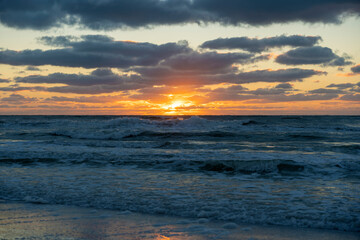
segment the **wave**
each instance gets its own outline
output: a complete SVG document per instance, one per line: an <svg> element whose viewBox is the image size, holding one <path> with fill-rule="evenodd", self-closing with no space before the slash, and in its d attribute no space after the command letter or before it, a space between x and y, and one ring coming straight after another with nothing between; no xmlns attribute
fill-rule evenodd
<svg viewBox="0 0 360 240"><path fill-rule="evenodd" d="M84 165L93 166L98 168L103 167L111 167L120 168L135 167L141 169L163 169L168 171L181 172L216 173L230 174L234 175L239 174L285 174L318 175L341 174L345 176L349 174L353 175L353 173L360 170L360 161L352 160L335 161L331 163L316 164L283 159L235 160L180 160L171 154L167 155L158 155L154 154L151 158L159 160L139 159L134 159L131 157L123 159L112 156L113 157L90 154L76 156L69 154L68 158L45 157L19 158L4 158L0 159L0 164L4 165L32 165L36 166L43 165L58 165L71 166Z"/></svg>
<svg viewBox="0 0 360 240"><path fill-rule="evenodd" d="M195 218L206 218L210 220L222 220L243 223L272 224L304 227L338 229L352 231L358 231L360 220L358 213L359 207L356 191L349 189L344 196L338 193L345 187L336 180L323 182L319 185L315 180L319 177L296 177L292 175L282 178L256 174L226 176L222 174L200 174L192 172L171 172L160 169L149 171L145 171L134 168L119 169L115 168L98 168L79 166L53 166L49 167L28 168L20 174L21 168L0 168L0 199L17 200L40 204L47 203L120 210L146 213L171 215ZM279 163L269 164L278 167ZM293 162L285 162L292 166Z"/></svg>

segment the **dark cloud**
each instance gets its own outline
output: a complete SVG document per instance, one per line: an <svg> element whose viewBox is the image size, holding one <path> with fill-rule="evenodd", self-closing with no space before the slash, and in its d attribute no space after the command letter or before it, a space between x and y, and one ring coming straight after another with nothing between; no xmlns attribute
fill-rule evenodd
<svg viewBox="0 0 360 240"><path fill-rule="evenodd" d="M138 79L138 76L132 75L134 76L121 75L115 74L109 69L96 69L92 73L88 75L80 74L72 74L56 73L50 74L46 76L38 75L32 75L24 77L16 77L15 80L18 83L38 83L57 84L57 83L61 84L65 84L75 86L81 86L104 85L119 85L134 82Z"/></svg>
<svg viewBox="0 0 360 240"><path fill-rule="evenodd" d="M248 72L244 72L240 73L237 75L237 79L239 79L241 83L264 82L282 82L301 81L305 78L308 78L317 75L323 75L327 73L325 72L309 69L289 68L291 69L268 70L259 70Z"/></svg>
<svg viewBox="0 0 360 240"><path fill-rule="evenodd" d="M275 87L275 88L288 89L292 89L293 88L291 84L287 83L281 83L276 86Z"/></svg>
<svg viewBox="0 0 360 240"><path fill-rule="evenodd" d="M43 87L26 87L14 86L10 86L8 87L2 87L1 86L0 91L10 92L27 91L44 91L47 89Z"/></svg>
<svg viewBox="0 0 360 240"><path fill-rule="evenodd" d="M1 79L0 77L0 83L6 83L10 82L10 81L6 79Z"/></svg>
<svg viewBox="0 0 360 240"><path fill-rule="evenodd" d="M333 53L333 52L330 48L317 46L311 47L300 47L280 55L276 57L276 62L283 64L290 65L315 64L322 64L330 66L342 66L352 64L352 62L348 61L345 57L341 57Z"/></svg>
<svg viewBox="0 0 360 240"><path fill-rule="evenodd" d="M7 26L22 29L26 28L31 29L47 29L51 27L56 27L60 25L60 23L71 23L66 20L66 13L59 8L61 7L56 5L56 0L36 0L32 1L22 0L2 0L0 3L0 22Z"/></svg>
<svg viewBox="0 0 360 240"><path fill-rule="evenodd" d="M140 90L140 94L146 94L145 89L152 89L151 94L165 94L158 91L164 91L169 94L183 91L188 86L194 89L201 86L221 83L235 83L274 82L280 82L284 83L276 86L276 92L285 91L293 87L287 82L297 81L317 75L327 74L324 72L308 69L300 69L296 68L273 70L258 70L254 71L237 73L235 68L230 68L228 64L221 65L217 71L207 71L204 65L199 63L197 68L191 70L187 70L187 64L178 66L177 62L170 61L166 67L132 69L138 73L132 74L115 74L109 69L97 69L89 74L73 74L55 73L47 75L31 75L24 77L15 77L17 85L0 88L0 91L42 91L66 93L89 94L93 94L110 93L119 91ZM66 84L62 86L45 87L41 86L28 87L18 86L22 83L41 84ZM167 88L151 88L155 85L167 85ZM230 69L231 74L221 68ZM177 90L171 86L182 86ZM198 58L202 60L207 58ZM187 92L191 90L188 87ZM171 88L171 92L167 91Z"/></svg>
<svg viewBox="0 0 360 240"><path fill-rule="evenodd" d="M341 97L340 96L340 100L349 101L360 101L360 94L348 94L344 95Z"/></svg>
<svg viewBox="0 0 360 240"><path fill-rule="evenodd" d="M182 78L184 83L186 79L190 80L195 78L199 80L207 78L211 76L222 76L231 74L237 72L237 68L232 65L237 64L246 64L251 63L255 60L252 54L236 53L228 53L224 54L213 52L200 53L196 52L192 52L184 54L179 54L171 57L163 61L160 65L151 67L142 67L132 68L129 70L135 71L150 81L159 81L172 79L175 82Z"/></svg>
<svg viewBox="0 0 360 240"><path fill-rule="evenodd" d="M353 66L351 69L351 71L355 74L360 74L360 63L359 65Z"/></svg>
<svg viewBox="0 0 360 240"><path fill-rule="evenodd" d="M329 0L313 1L307 0L290 2L282 0L273 1L261 0L227 0L223 1L213 0L139 0L125 1L109 0L103 1L81 0L34 0L30 1L24 0L0 0L0 22L8 26L22 29L27 28L40 30L60 26L64 24L72 25L79 24L85 27L95 29L109 29L130 27L134 28L148 26L193 23L219 23L227 25L237 25L241 24L262 25L300 21L311 23L321 22L326 23L340 23L344 15L359 15L360 9L358 0Z"/></svg>
<svg viewBox="0 0 360 240"><path fill-rule="evenodd" d="M0 63L14 65L34 65L32 66L48 65L72 67L97 68L98 67L124 68L135 66L144 66L155 65L162 60L176 54L188 52L190 51L186 41L182 41L177 43L168 43L159 45L148 43L142 43L123 41L115 41L107 36L99 35L92 35L88 36L84 36L80 39L75 39L71 37L45 37L40 40L51 45L61 46L64 48L48 50L28 50L20 51L4 50L0 51Z"/></svg>
<svg viewBox="0 0 360 240"><path fill-rule="evenodd" d="M259 88L255 90L251 91L247 91L246 93L248 94L252 94L256 96L272 95L276 95L283 94L287 92L292 89L276 88L276 87L274 88Z"/></svg>
<svg viewBox="0 0 360 240"><path fill-rule="evenodd" d="M38 68L33 66L29 66L25 69L28 71L42 71Z"/></svg>
<svg viewBox="0 0 360 240"><path fill-rule="evenodd" d="M32 75L24 77L16 77L15 80L18 83L48 84L66 84L66 86L44 87L16 87L0 88L0 90L7 91L35 90L42 91L66 93L89 94L93 94L110 93L120 91L135 90L148 86L143 82L142 78L137 75L119 75L114 73L109 69L97 69L88 75L82 74L73 74L55 73L44 76L40 75Z"/></svg>
<svg viewBox="0 0 360 240"><path fill-rule="evenodd" d="M37 101L37 98L24 97L24 96L17 94L12 94L8 97L5 97L1 99L0 100L3 102L5 102L13 104L17 104L26 103L30 102Z"/></svg>
<svg viewBox="0 0 360 240"><path fill-rule="evenodd" d="M117 95L113 96L94 96L86 97L84 96L71 98L67 97L62 97L54 96L50 98L45 99L44 102L69 102L88 103L102 103L115 102L121 100L123 100L123 95Z"/></svg>
<svg viewBox="0 0 360 240"><path fill-rule="evenodd" d="M292 2L281 0L270 1L264 0L228 0L224 1L212 0L195 0L194 3L195 9L200 9L204 11L210 12L214 19L220 19L221 22L232 24L245 23L255 25L264 25L272 23L282 23L292 21L301 21L313 23L317 22L330 23L340 23L340 15L347 13L359 14L359 1L355 0L347 1L330 0L312 1L308 0L298 1L290 1Z"/></svg>
<svg viewBox="0 0 360 240"><path fill-rule="evenodd" d="M269 97L267 97L260 101L267 102L282 102L301 101L314 101L329 100L334 99L338 97L338 94L331 93L319 94L307 94L297 93L299 94L295 94L283 95L285 94L279 95L273 95Z"/></svg>
<svg viewBox="0 0 360 240"><path fill-rule="evenodd" d="M145 85L143 85L135 83L127 83L129 84L113 85L104 85L82 86L63 86L55 87L43 88L44 91L50 92L65 93L86 94L95 94L110 93L122 91L139 89L140 88L145 87Z"/></svg>
<svg viewBox="0 0 360 240"><path fill-rule="evenodd" d="M318 36L305 36L297 35L287 36L283 35L279 36L259 39L257 38L240 37L230 38L220 38L204 42L200 47L202 48L217 49L240 49L245 50L251 52L260 52L268 50L276 47L280 48L285 46L300 47L309 47L314 45L318 43L322 39Z"/></svg>
<svg viewBox="0 0 360 240"><path fill-rule="evenodd" d="M252 54L236 53L226 53L224 54L213 52L200 53L196 52L192 52L187 54L181 54L173 56L163 62L161 66L166 66L174 70L180 71L201 72L201 73L208 72L217 72L226 69L230 68L233 64L238 63L242 63L244 64L252 62L251 58L254 56Z"/></svg>
<svg viewBox="0 0 360 240"><path fill-rule="evenodd" d="M338 97L338 94L334 93L302 93L294 94L292 89L284 89L275 87L273 88L259 88L255 90L249 90L240 86L241 85L236 85L226 88L219 88L209 91L206 96L206 102L221 101L236 101L255 100L259 102L277 102L300 101L328 100L333 99ZM202 101L205 102L204 98Z"/></svg>
<svg viewBox="0 0 360 240"><path fill-rule="evenodd" d="M207 64L204 64L212 59L200 58L204 60L203 64L194 65L192 69L190 68L191 64L183 59L179 65L175 64L170 66L165 64L155 67L138 68L132 69L144 78L145 82L160 85L164 84L171 85L201 85L221 83L242 83L265 82L282 82L301 81L305 78L308 78L313 76L326 74L326 72L318 71L310 69L302 69L296 68L273 70L259 70L247 72L242 72L238 73L237 68L231 66L231 61L222 59L222 57L216 57L216 60L222 60L214 64L217 68L213 67L206 68ZM184 66L181 64L185 62Z"/></svg>
<svg viewBox="0 0 360 240"><path fill-rule="evenodd" d="M349 83L344 83L340 84L331 84L326 87L330 88L334 88L343 89L351 88L355 86L355 84Z"/></svg>
<svg viewBox="0 0 360 240"><path fill-rule="evenodd" d="M310 90L309 93L313 93L328 94L340 94L344 93L344 91L340 89L332 89L320 88L318 89Z"/></svg>

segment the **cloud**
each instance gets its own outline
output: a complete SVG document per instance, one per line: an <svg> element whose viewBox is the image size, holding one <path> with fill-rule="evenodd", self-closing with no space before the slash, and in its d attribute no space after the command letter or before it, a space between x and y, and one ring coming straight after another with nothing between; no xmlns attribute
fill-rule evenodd
<svg viewBox="0 0 360 240"><path fill-rule="evenodd" d="M302 69L296 68L272 70L260 70L245 72L238 72L238 69L232 65L237 62L251 62L251 58L243 58L243 55L231 54L208 53L204 54L195 54L183 55L180 57L176 56L172 59L168 61L164 61L161 65L154 67L143 67L130 69L142 76L145 82L160 85L164 84L171 85L203 85L221 83L242 83L265 82L282 82L301 81L305 78L308 78L313 76L326 74L326 72L318 71L310 69Z"/></svg>
<svg viewBox="0 0 360 240"><path fill-rule="evenodd" d="M353 93L360 93L360 82L356 83L357 84L351 83L331 84L329 85L325 88L321 88L308 91L309 93L316 94L344 94L338 99L342 100L353 101L358 101L352 99L357 99L359 96Z"/></svg>
<svg viewBox="0 0 360 240"><path fill-rule="evenodd" d="M29 66L25 69L28 71L42 71L38 68L33 66Z"/></svg>
<svg viewBox="0 0 360 240"><path fill-rule="evenodd" d="M46 76L38 75L32 75L24 77L16 77L15 80L18 83L36 83L57 84L65 84L75 86L81 86L104 85L117 85L130 83L135 81L138 77L134 75L132 76L114 74L110 69L97 69L88 75L80 74L72 74L56 73L50 74Z"/></svg>
<svg viewBox="0 0 360 240"><path fill-rule="evenodd" d="M309 47L314 45L323 39L319 36L307 36L295 35L287 36L283 35L281 36L271 37L259 39L257 38L242 37L226 38L220 38L213 40L207 41L200 45L201 48L218 49L241 49L250 52L254 52L258 53L261 52L266 51L272 48L280 48L285 46L298 47Z"/></svg>
<svg viewBox="0 0 360 240"><path fill-rule="evenodd" d="M248 72L243 72L238 74L237 77L239 79L241 83L264 82L282 82L301 81L305 78L308 78L317 75L324 75L327 73L325 72L309 69L289 68L291 69L268 70L259 70Z"/></svg>
<svg viewBox="0 0 360 240"><path fill-rule="evenodd" d="M122 74L122 75L113 73L110 69L104 69L97 69L87 75L85 74L75 74L55 73L47 75L31 75L24 77L16 77L15 80L18 84L24 83L41 84L65 84L65 86L59 86L45 87L41 86L29 87L25 87L17 85L13 86L0 88L0 91L41 91L65 93L88 94L93 94L110 93L120 91L134 90L143 88L148 86L139 75L128 75Z"/></svg>
<svg viewBox="0 0 360 240"><path fill-rule="evenodd" d="M206 95L200 96L193 96L195 102L206 103L220 101L251 101L255 103L287 102L298 101L322 101L334 99L346 101L360 101L360 82L355 84L350 83L338 84L331 84L326 87L328 88L322 88L310 90L304 93L295 93L299 90L293 88L291 84L287 83L281 83L271 88L258 88L254 90L250 90L240 85L233 85L229 87L222 87L210 90L205 88L198 91Z"/></svg>
<svg viewBox="0 0 360 240"><path fill-rule="evenodd" d="M224 53L224 54L213 52L200 53L194 52L186 54L181 54L173 56L166 60L162 65L170 67L172 69L180 71L203 72L209 72L220 71L228 68L232 66L232 64L239 63L247 63L252 62L251 59L253 56L252 54L238 53Z"/></svg>
<svg viewBox="0 0 360 240"><path fill-rule="evenodd" d="M67 97L62 97L54 96L50 98L45 99L44 102L68 102L87 103L103 103L114 102L118 101L123 100L124 96L122 95L116 95L114 96L92 96L88 97L84 96L71 98Z"/></svg>
<svg viewBox="0 0 360 240"><path fill-rule="evenodd" d="M175 93L185 89L190 90L188 87L196 88L201 86L222 83L233 83L278 82L283 83L276 86L277 92L293 88L288 82L299 81L313 76L327 74L325 72L309 69L302 69L296 68L272 70L267 69L244 72L238 72L237 68L231 66L233 61L238 61L238 55L218 54L203 55L195 55L195 58L190 61L183 60L183 56L166 61L156 67L140 68L131 69L131 74L115 74L111 69L105 68L96 69L89 74L76 74L54 73L47 75L31 75L24 77L15 77L16 85L8 87L1 87L0 91L41 91L65 93L88 94L93 94L110 93L119 91L140 90L139 95L150 94L145 92L145 89L153 89L151 94L163 94L170 89ZM18 85L23 83L40 84L44 86L25 87ZM64 84L66 86L45 86L42 84ZM166 88L151 88L156 85L166 85ZM223 56L230 56L231 62ZM242 56L239 61L243 61ZM177 89L173 87L182 87ZM190 67L195 64L194 68Z"/></svg>
<svg viewBox="0 0 360 240"><path fill-rule="evenodd" d="M293 50L290 50L287 52L276 57L276 62L279 63L289 65L315 64L322 64L330 66L342 66L351 64L353 62L347 61L345 57L341 57L333 53L333 52L330 48L317 46L311 47L300 47Z"/></svg>
<svg viewBox="0 0 360 240"><path fill-rule="evenodd" d="M19 104L31 102L37 101L37 98L24 97L24 96L17 94L12 94L8 97L5 97L1 99L1 102L5 102L13 104Z"/></svg>
<svg viewBox="0 0 360 240"><path fill-rule="evenodd" d="M63 86L55 87L43 88L44 91L62 93L66 93L85 94L96 94L111 93L115 92L131 90L135 90L146 86L135 83L128 83L130 84L112 85L105 85L83 86Z"/></svg>
<svg viewBox="0 0 360 240"><path fill-rule="evenodd" d="M292 21L300 21L312 23L318 22L329 23L340 23L340 15L347 13L353 13L357 15L359 12L359 2L355 0L349 1L338 1L334 0L316 1L311 1L307 0L303 1L295 1L289 2L278 0L274 1L260 0L244 0L240 1L236 0L219 1L215 0L195 0L194 2L195 8L212 13L213 19L218 19L222 22L230 24L245 23L253 25L266 25L272 23L282 23Z"/></svg>
<svg viewBox="0 0 360 240"><path fill-rule="evenodd" d="M43 91L47 88L41 87L24 87L14 86L10 86L8 87L2 87L1 86L0 91L10 92L25 91Z"/></svg>
<svg viewBox="0 0 360 240"><path fill-rule="evenodd" d="M169 43L158 45L144 42L142 43L123 41L115 41L107 36L99 35L88 35L77 39L69 36L63 37L45 37L40 39L45 43L54 46L61 46L64 48L47 50L26 50L20 51L4 50L0 51L0 63L14 65L32 65L34 66L49 65L71 67L95 68L99 67L120 68L126 68L134 66L144 66L155 65L162 60L176 54L188 52L190 51L186 41L181 41L177 43Z"/></svg>
<svg viewBox="0 0 360 240"><path fill-rule="evenodd" d="M266 0L228 0L224 1L212 0L139 0L125 1L109 0L103 1L81 0L34 0L30 2L25 0L1 0L0 5L0 22L7 26L22 29L34 29L41 30L64 25L78 25L93 29L137 28L149 26L194 23L220 23L226 25L237 25L241 24L262 25L300 21L311 23L340 23L343 17L347 15L359 16L359 2L355 0L294 1L290 3L279 0L270 2Z"/></svg>
<svg viewBox="0 0 360 240"><path fill-rule="evenodd" d="M360 74L360 63L359 65L353 66L351 69L351 71L355 74Z"/></svg>
<svg viewBox="0 0 360 240"><path fill-rule="evenodd" d="M0 77L0 83L6 83L10 82L10 81L6 79L1 79Z"/></svg>
<svg viewBox="0 0 360 240"><path fill-rule="evenodd" d="M360 101L360 94L348 94L344 95L341 97L340 96L340 100L349 101Z"/></svg>
<svg viewBox="0 0 360 240"><path fill-rule="evenodd" d="M292 89L293 88L291 84L287 83L281 83L276 86L275 87L275 88L288 89Z"/></svg>
<svg viewBox="0 0 360 240"><path fill-rule="evenodd" d="M340 84L331 84L326 87L330 88L334 88L343 89L351 88L355 86L355 84L349 83L344 83Z"/></svg>
<svg viewBox="0 0 360 240"><path fill-rule="evenodd" d="M332 89L320 88L318 89L310 90L309 93L313 93L328 94L328 93L330 94L334 93L332 94L340 94L344 93L344 91L340 89Z"/></svg>
<svg viewBox="0 0 360 240"><path fill-rule="evenodd" d="M309 94L297 93L299 94L279 95L273 95L269 97L265 98L264 98L263 102L283 102L302 101L318 101L329 100L334 99L338 97L338 94L331 93L319 94Z"/></svg>
<svg viewBox="0 0 360 240"><path fill-rule="evenodd" d="M236 101L255 100L258 102L277 102L300 101L328 100L333 99L338 97L338 94L334 93L310 93L312 92L304 93L293 94L294 89L287 89L274 87L272 88L259 88L255 90L249 90L239 85L235 85L230 87L224 88L218 88L210 91L206 94L207 100L206 102L221 101ZM205 101L203 98L202 100L204 103Z"/></svg>

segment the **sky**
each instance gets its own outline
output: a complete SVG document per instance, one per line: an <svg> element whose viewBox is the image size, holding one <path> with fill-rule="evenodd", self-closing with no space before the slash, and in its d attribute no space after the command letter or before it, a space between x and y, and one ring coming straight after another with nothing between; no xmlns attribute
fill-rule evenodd
<svg viewBox="0 0 360 240"><path fill-rule="evenodd" d="M305 0L299 1L267 0L89 0L0 0L0 115L9 115L174 115L360 115L360 0Z"/></svg>

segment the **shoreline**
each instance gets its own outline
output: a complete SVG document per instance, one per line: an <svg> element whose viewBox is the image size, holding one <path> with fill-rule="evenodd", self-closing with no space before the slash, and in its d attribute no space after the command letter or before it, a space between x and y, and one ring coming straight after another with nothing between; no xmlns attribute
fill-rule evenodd
<svg viewBox="0 0 360 240"><path fill-rule="evenodd" d="M170 239L175 240L186 239L193 239L197 240L210 239L293 239L297 240L304 239L326 239L330 240L341 239L351 240L360 239L360 232L347 232L334 230L303 228L276 226L265 226L250 224L235 224L230 222L210 221L204 218L200 219L194 219L178 217L134 213L127 211L108 210L79 207L59 205L37 204L6 201L0 200L0 239L12 239L16 238L33 239L153 239L161 240Z"/></svg>

